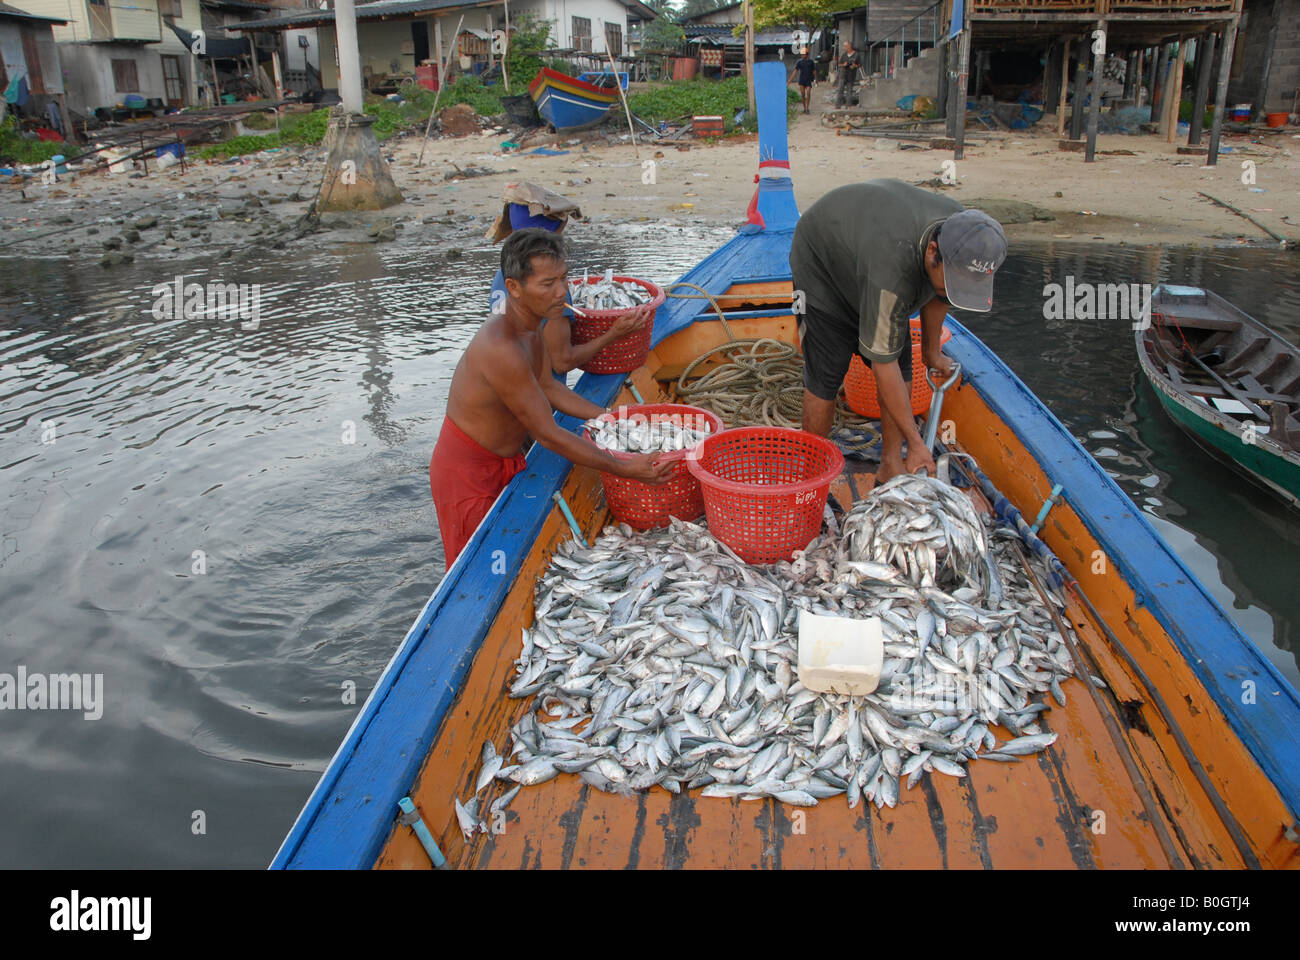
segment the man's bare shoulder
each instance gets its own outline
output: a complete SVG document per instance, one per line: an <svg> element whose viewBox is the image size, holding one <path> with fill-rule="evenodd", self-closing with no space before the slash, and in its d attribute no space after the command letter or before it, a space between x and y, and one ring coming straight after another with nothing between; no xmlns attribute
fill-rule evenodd
<svg viewBox="0 0 1300 960"><path fill-rule="evenodd" d="M522 353L523 344L520 337L512 329L505 316L500 314L490 314L475 333L466 351L485 352L497 355L512 348Z"/></svg>

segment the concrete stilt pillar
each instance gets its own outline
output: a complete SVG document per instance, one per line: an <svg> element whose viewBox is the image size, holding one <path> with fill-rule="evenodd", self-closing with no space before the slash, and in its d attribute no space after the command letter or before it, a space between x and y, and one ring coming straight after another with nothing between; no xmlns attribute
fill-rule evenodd
<svg viewBox="0 0 1300 960"><path fill-rule="evenodd" d="M339 62L339 84L342 110L331 110L330 125L324 142L329 151L323 178L314 206L315 213L374 210L383 209L401 203L403 198L392 177L372 128L374 118L363 114L362 83L356 25L354 0L336 0L336 38Z"/></svg>
<svg viewBox="0 0 1300 960"><path fill-rule="evenodd" d="M333 146L329 154L324 175L315 205L316 213L379 210L401 203L403 198L392 177L372 128L374 118L363 114L345 114L330 121L335 125Z"/></svg>

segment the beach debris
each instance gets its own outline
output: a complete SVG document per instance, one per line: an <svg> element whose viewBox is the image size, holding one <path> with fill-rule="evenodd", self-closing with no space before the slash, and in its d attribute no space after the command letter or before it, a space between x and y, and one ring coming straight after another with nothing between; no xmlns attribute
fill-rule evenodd
<svg viewBox="0 0 1300 960"><path fill-rule="evenodd" d="M924 489L888 482L848 513L842 537L825 531L792 559L767 567L748 566L700 525L673 519L669 528L635 534L626 525L611 526L587 548L571 540L561 545L536 587L534 626L524 629L511 698L535 697L534 706L511 730L511 748L497 778L523 786L574 773L599 790L630 795L657 785L673 793L700 788L702 796L776 800L804 807L843 793L852 808L863 799L890 808L927 773L963 778L975 758L1011 762L1049 748L1057 736L1043 727L1052 694L1075 669L1065 642L1016 558L1009 531L990 534L959 491L939 491L933 478ZM806 690L797 677L798 610L881 622L886 651L878 689L855 697Z"/></svg>

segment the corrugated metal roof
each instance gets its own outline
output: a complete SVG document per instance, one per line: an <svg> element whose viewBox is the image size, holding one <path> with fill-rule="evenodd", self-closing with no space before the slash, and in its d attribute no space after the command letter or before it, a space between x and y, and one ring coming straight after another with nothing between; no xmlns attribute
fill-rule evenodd
<svg viewBox="0 0 1300 960"><path fill-rule="evenodd" d="M709 45L744 46L744 35L733 35L733 27L725 25L684 26L683 31L687 40ZM797 42L796 34L791 30L773 28L759 31L755 34L755 46L783 46Z"/></svg>
<svg viewBox="0 0 1300 960"><path fill-rule="evenodd" d="M266 3L256 3L249 0L201 0L202 6L265 13L269 13L278 9Z"/></svg>
<svg viewBox="0 0 1300 960"><path fill-rule="evenodd" d="M355 8L358 21L381 19L388 17L408 16L433 11L480 8L501 5L502 0L375 0L368 3L358 3ZM289 15L248 21L227 25L226 30L239 31L261 30L329 24L334 22L335 12L331 10L309 10ZM620 0L624 5L641 15L643 19L653 19L656 15L653 10L638 0Z"/></svg>
<svg viewBox="0 0 1300 960"><path fill-rule="evenodd" d="M52 24L65 24L69 21L63 19L34 14L11 6L7 4L0 2L0 16L25 19L36 21L46 22Z"/></svg>
<svg viewBox="0 0 1300 960"><path fill-rule="evenodd" d="M438 10L487 6L495 5L499 0L482 0L478 2L462 0L375 0L375 2L355 4L357 21L381 19L386 17L415 14ZM335 10L309 10L285 16L268 18L227 25L227 30L257 30L330 23L334 22Z"/></svg>

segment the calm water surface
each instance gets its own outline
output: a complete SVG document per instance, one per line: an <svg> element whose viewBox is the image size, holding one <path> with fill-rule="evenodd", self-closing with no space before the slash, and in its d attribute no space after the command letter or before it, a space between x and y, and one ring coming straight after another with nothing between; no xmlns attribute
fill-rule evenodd
<svg viewBox="0 0 1300 960"><path fill-rule="evenodd" d="M141 263L111 272L54 262L0 261L0 671L103 673L105 712L94 722L72 712L4 712L0 752L0 866L262 867L268 862L380 672L442 574L442 553L427 484L427 468L455 362L478 322L497 255L484 244L449 262L432 243L426 248L355 246L210 272L202 261L173 268ZM1248 635L1296 683L1300 517L1212 461L1168 421L1139 377L1127 323L1042 320L1045 282L1168 279L1205 284L1300 343L1300 287L1294 258L1259 250L1173 252L1023 245L1000 272L998 310L972 324L1114 476ZM671 280L731 235L730 229L633 226L572 231L575 266L626 267ZM255 332L222 320L154 320L152 288L182 268L187 280L261 283L261 323ZM341 702L348 683L356 685L355 705Z"/></svg>

